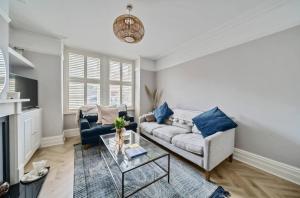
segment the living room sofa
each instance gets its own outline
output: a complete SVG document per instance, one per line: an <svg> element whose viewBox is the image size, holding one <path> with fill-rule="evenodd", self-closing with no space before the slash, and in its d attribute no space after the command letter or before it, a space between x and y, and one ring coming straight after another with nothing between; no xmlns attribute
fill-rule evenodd
<svg viewBox="0 0 300 198"><path fill-rule="evenodd" d="M172 124L159 124L156 122L147 122L144 115L139 118L139 132L144 136L150 139L181 156L205 169L205 178L209 180L211 171L219 164L223 161L228 158L231 162L234 149L235 129L231 129L223 132L218 132L212 135L205 138L195 129L195 126L191 127L183 127ZM198 115L203 112L197 111L186 110L180 109L171 109L174 111L173 118L176 119L181 119L186 121L192 123L192 118Z"/></svg>
<svg viewBox="0 0 300 198"><path fill-rule="evenodd" d="M111 124L107 125L97 124L98 116L96 115L88 115L84 116L80 110L79 115L79 121L80 131L81 141L82 145L95 145L99 144L100 138L99 136L102 135L106 134L113 133L115 132L114 127L115 126ZM138 131L137 130L137 124L138 123L134 122L134 117L129 116L127 115L127 111L122 111L118 113L120 117L125 117L125 120L129 122L127 126L124 127L128 130Z"/></svg>

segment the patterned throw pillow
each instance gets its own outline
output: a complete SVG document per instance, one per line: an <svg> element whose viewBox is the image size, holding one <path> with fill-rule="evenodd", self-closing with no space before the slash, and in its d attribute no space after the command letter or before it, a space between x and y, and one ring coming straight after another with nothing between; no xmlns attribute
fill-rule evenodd
<svg viewBox="0 0 300 198"><path fill-rule="evenodd" d="M193 123L191 121L183 120L185 119L174 118L172 124L174 126L175 126L186 129L191 132L192 130Z"/></svg>
<svg viewBox="0 0 300 198"><path fill-rule="evenodd" d="M148 113L150 114L146 114L145 117L146 121L149 122L155 122L156 121L155 117L153 113Z"/></svg>

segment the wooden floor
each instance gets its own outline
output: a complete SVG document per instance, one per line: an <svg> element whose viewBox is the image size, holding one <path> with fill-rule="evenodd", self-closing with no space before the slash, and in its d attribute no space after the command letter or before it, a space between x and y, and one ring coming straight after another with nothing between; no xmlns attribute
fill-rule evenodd
<svg viewBox="0 0 300 198"><path fill-rule="evenodd" d="M232 193L232 197L246 197L279 198L300 198L300 186L287 181L235 160L231 163L227 161L222 163L212 172L211 181L223 187ZM79 137L67 139L64 145L43 148L38 150L26 167L26 170L30 170L31 166L31 162L44 159L48 160L51 170L44 184L39 197L42 198L72 198L73 186L74 155L73 145L79 142ZM199 170L199 174L203 173L195 165L195 169Z"/></svg>

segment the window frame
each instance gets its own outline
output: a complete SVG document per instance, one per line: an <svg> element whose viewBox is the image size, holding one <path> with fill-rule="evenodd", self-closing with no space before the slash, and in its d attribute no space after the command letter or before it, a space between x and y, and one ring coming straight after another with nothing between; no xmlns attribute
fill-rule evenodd
<svg viewBox="0 0 300 198"><path fill-rule="evenodd" d="M71 48L69 47L64 47L63 68L63 94L64 100L63 104L64 114L73 114L77 112L76 110L69 109L69 64L68 66L69 60L69 53L72 53L84 56L84 78L82 81L84 84L84 105L87 101L87 83L100 83L100 99L101 105L105 105L105 106L109 105L110 101L109 95L110 89L109 87L111 83L110 80L110 68L109 61L118 61L121 65L120 70L122 70L122 63L132 64L132 80L130 84L132 88L132 106L128 106L128 110L134 110L135 104L135 66L134 61L117 57L98 53L85 50ZM87 57L98 58L100 59L100 80L92 79L87 79ZM122 71L120 71L120 83L121 81L120 88L120 100L122 103L122 86L128 84L122 84Z"/></svg>

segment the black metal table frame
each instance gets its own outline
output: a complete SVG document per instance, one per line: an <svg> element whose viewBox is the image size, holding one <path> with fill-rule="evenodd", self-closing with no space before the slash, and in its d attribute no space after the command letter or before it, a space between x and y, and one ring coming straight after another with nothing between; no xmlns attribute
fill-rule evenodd
<svg viewBox="0 0 300 198"><path fill-rule="evenodd" d="M102 154L104 161L106 165L107 166L111 176L112 176L113 182L117 190L118 196L124 198L124 197L128 197L145 188L154 183L167 176L168 183L170 183L170 154L168 153L165 154L159 157L153 159L147 162L141 164L135 167L130 169L123 172L120 168L118 165L118 167L120 170L122 174L122 183L121 196L119 192L120 190L107 162L105 158L105 155ZM165 174L164 174L150 182L137 189L125 196L124 188L124 184L125 174L126 173L133 170L148 164L154 162L159 168L165 172ZM164 157L168 157L168 168L167 170L156 162L155 161ZM108 148L105 145L105 147L109 152L112 158L114 158L113 157Z"/></svg>

